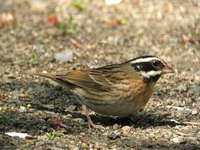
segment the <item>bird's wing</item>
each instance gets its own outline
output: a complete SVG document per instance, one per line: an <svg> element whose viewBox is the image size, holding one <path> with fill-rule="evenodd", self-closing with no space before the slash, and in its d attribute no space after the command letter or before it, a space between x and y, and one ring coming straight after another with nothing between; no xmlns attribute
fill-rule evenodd
<svg viewBox="0 0 200 150"><path fill-rule="evenodd" d="M66 73L68 74L62 75L56 75L55 78L57 81L63 84L65 84L66 83L67 85L70 84L74 85L74 87L80 87L84 89L89 91L100 92L109 92L110 90L109 86L101 84L99 83L101 82L96 82L95 79L91 78L90 73L91 72L85 71L74 71L70 72Z"/></svg>
<svg viewBox="0 0 200 150"><path fill-rule="evenodd" d="M127 73L125 72L126 70L125 71L121 69L119 65L109 65L107 66L95 69L90 70L89 73L89 77L95 82L102 85L106 86L111 87L115 84L120 83L122 80L127 79Z"/></svg>
<svg viewBox="0 0 200 150"><path fill-rule="evenodd" d="M112 100L116 98L117 99L120 97L125 97L129 96L130 92L135 93L134 95L137 95L137 92L140 91L139 89L144 87L136 86L134 86L134 84L138 84L141 80L132 80L132 67L130 71L129 68L127 68L121 69L122 66L116 65L109 65L111 66L100 67L102 68L93 69L85 71L74 71L61 75L54 75L46 73L40 73L35 75L37 75L52 79L53 80L59 83L63 86L68 88L76 93L77 93L84 97L89 99L100 100L104 99L106 101ZM133 82L130 85L129 82ZM131 91L128 90L133 90Z"/></svg>
<svg viewBox="0 0 200 150"><path fill-rule="evenodd" d="M126 95L126 90L130 88L129 83L128 85L127 74L125 69L124 71L120 69L120 66L116 65L111 65L113 66L108 66L95 69L88 70L84 72L85 71L76 71L70 72L64 76L58 76L58 78L65 82L70 83L75 85L75 87L72 91L77 94L87 99L90 99L90 103L98 104L107 103L115 103L121 96L122 100L125 95L124 96L124 91ZM123 82L124 78L127 82L123 84L124 80Z"/></svg>

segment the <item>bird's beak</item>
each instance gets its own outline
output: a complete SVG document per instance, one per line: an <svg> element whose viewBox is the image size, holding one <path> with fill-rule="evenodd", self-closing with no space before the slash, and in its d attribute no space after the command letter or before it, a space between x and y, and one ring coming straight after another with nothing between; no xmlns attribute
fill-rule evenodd
<svg viewBox="0 0 200 150"><path fill-rule="evenodd" d="M167 66L165 68L164 67L162 71L164 74L173 73L174 73L174 71L171 67Z"/></svg>

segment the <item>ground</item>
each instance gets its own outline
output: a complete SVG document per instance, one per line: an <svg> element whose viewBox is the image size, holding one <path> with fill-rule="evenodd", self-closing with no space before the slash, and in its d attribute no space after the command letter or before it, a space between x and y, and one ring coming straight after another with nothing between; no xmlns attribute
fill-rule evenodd
<svg viewBox="0 0 200 150"><path fill-rule="evenodd" d="M53 0L49 1L37 0L0 0L0 124L0 146L2 150L11 150L16 149L20 150L33 149L37 150L88 149L121 149L154 150L195 150L200 149L200 69L200 2L196 0L125 0L118 4L109 5L104 1L96 1L84 0L80 1L66 0ZM43 78L35 77L29 74L36 72L64 73L71 70L90 67L92 68L114 63L119 63L140 55L155 55L160 57L174 68L176 73L164 76L158 81L153 95L145 108L136 121L131 121L127 119L114 118L93 114L92 118L96 124L102 125L106 128L100 130L88 129L86 118L81 107L70 93L65 92L63 88ZM6 132L28 133L30 137L24 139L5 135Z"/></svg>

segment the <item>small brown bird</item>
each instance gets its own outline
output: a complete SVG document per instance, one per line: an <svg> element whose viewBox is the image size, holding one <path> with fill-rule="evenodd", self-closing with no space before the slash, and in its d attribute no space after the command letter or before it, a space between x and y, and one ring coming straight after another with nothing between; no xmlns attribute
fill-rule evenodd
<svg viewBox="0 0 200 150"><path fill-rule="evenodd" d="M62 75L53 74L45 73L35 73L37 75L51 79L67 89L80 98L80 102L84 105L97 113L105 115L123 117L128 117L134 115L138 111L144 108L152 94L153 90L155 84L162 74L172 73L173 69L168 66L166 62L155 56L141 56L120 64L115 64L93 69L73 71L67 73ZM90 127L96 127L96 126L87 114L89 128Z"/></svg>

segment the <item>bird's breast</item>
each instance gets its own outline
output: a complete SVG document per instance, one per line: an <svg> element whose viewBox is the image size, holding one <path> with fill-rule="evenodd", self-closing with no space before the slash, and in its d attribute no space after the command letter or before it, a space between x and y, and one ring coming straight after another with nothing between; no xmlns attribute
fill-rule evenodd
<svg viewBox="0 0 200 150"><path fill-rule="evenodd" d="M153 86L144 85L142 86L141 84L141 87L138 86L134 89L132 89L126 90L128 89L124 87L123 89L121 86L121 92L119 88L118 90L120 91L115 95L111 95L113 94L107 95L105 95L109 93L99 93L102 95L98 95L98 100L97 98L93 99L91 95L89 97L88 93L84 93L87 91L79 91L75 93L79 93L82 97L81 98L82 103L84 104L92 110L96 112L97 113L104 115L116 116L123 117L127 117L134 114L145 106L152 94L153 90ZM141 90L140 88L141 88L143 89Z"/></svg>

